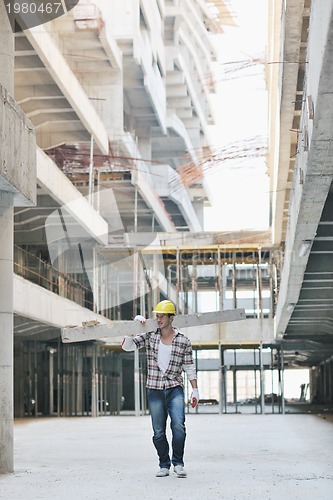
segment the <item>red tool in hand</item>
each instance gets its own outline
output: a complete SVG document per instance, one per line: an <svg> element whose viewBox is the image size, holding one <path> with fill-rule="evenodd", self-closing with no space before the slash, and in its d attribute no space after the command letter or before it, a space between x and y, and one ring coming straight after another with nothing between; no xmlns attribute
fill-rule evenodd
<svg viewBox="0 0 333 500"><path fill-rule="evenodd" d="M199 401L199 392L197 388L194 388L192 392L191 399L191 404L192 408L195 408L197 405Z"/></svg>

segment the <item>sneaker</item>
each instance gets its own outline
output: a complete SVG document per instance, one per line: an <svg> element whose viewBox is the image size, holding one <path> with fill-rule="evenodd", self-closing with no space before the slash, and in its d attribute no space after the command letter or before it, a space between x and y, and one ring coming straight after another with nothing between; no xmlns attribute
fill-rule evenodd
<svg viewBox="0 0 333 500"><path fill-rule="evenodd" d="M169 476L169 469L167 468L160 468L160 470L156 473L156 477L164 477Z"/></svg>
<svg viewBox="0 0 333 500"><path fill-rule="evenodd" d="M181 465L177 465L175 466L174 467L174 471L178 478L183 478L187 477L187 473L183 466Z"/></svg>

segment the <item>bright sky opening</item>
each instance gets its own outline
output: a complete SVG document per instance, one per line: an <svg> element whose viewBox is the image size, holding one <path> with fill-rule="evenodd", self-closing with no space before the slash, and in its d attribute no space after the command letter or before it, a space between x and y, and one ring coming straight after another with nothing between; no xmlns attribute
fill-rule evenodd
<svg viewBox="0 0 333 500"><path fill-rule="evenodd" d="M221 150L221 156L227 158L205 171L205 177L211 194L212 206L205 209L205 230L220 231L226 230L267 229L269 225L269 180L267 174L265 151L267 147L267 94L265 80L265 55L267 40L267 0L254 0L250 2L242 0L230 0L230 9L234 16L236 27L225 27L225 33L218 38L219 61L216 65L215 79L218 85L218 95L213 98L216 125L212 131L213 142L217 151ZM228 156L235 156L234 151L239 151L240 160L234 159L228 160ZM256 151L258 143L261 147Z"/></svg>

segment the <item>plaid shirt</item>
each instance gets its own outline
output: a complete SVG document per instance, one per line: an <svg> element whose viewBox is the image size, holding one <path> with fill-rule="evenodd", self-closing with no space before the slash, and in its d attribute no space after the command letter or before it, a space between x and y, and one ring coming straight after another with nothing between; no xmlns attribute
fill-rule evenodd
<svg viewBox="0 0 333 500"><path fill-rule="evenodd" d="M147 388L160 390L178 386L184 387L182 372L184 365L191 366L194 371L194 366L192 354L192 348L190 340L182 333L175 328L176 333L172 343L171 356L169 366L164 374L158 367L158 350L161 337L159 328L155 332L150 332L135 336L133 340L137 348L146 347L148 367Z"/></svg>

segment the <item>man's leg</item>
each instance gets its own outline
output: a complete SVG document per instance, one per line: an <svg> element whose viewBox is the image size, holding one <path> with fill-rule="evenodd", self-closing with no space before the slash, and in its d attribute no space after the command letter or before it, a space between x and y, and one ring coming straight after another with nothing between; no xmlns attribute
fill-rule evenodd
<svg viewBox="0 0 333 500"><path fill-rule="evenodd" d="M167 397L167 408L171 419L172 441L173 454L172 455L172 462L174 466L180 465L184 467L184 461L183 461L185 441L186 437L185 420L185 414L184 393L182 387L178 386L168 390Z"/></svg>
<svg viewBox="0 0 333 500"><path fill-rule="evenodd" d="M160 468L165 468L169 469L171 465L169 454L169 445L166 436L166 429L167 411L164 392L163 390L148 389L148 401L154 435L152 439L158 455L159 457L159 464Z"/></svg>

